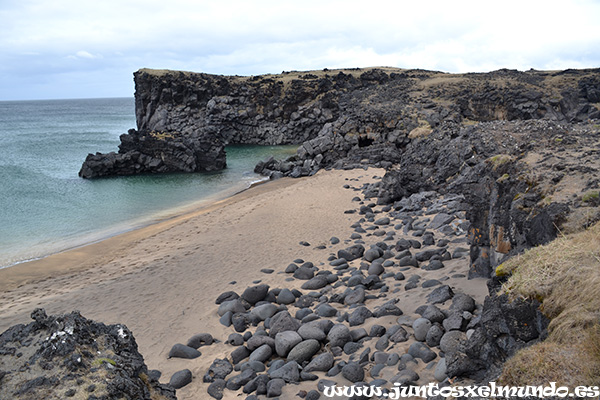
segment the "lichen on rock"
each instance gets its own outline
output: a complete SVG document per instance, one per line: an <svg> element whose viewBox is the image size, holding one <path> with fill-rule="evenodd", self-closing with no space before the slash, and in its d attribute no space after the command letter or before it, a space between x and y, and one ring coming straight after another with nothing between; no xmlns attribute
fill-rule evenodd
<svg viewBox="0 0 600 400"><path fill-rule="evenodd" d="M55 316L47 316L43 309L35 309L31 315L34 321L27 325L21 324L13 326L0 335L0 399L59 399L72 398L123 399L172 400L176 399L174 390L151 379L132 333L123 325L107 325L86 319L78 312Z"/></svg>

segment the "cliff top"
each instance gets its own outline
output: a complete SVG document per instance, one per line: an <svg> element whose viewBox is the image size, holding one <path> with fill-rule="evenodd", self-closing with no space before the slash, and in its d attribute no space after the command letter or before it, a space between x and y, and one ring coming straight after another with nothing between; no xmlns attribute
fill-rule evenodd
<svg viewBox="0 0 600 400"><path fill-rule="evenodd" d="M444 83L471 80L480 80L484 78L488 81L500 82L513 80L528 81L535 85L535 78L545 80L546 86L557 85L561 86L567 83L572 83L575 77L590 74L596 74L600 73L600 68L590 69L544 70L531 69L526 71L505 68L494 71L482 72L453 73L421 69L407 69L384 66L373 66L375 67L327 69L299 71L295 70L283 72L279 74L241 75L228 75L212 74L200 72L163 69L141 68L137 72L144 73L157 77L162 77L168 75L182 75L190 77L195 75L204 76L220 77L241 82L265 79L271 79L285 81L296 79L310 80L331 77L340 73L359 78L365 73L383 72L389 75L394 74L400 74L404 77L417 78L424 81L422 86L429 87Z"/></svg>

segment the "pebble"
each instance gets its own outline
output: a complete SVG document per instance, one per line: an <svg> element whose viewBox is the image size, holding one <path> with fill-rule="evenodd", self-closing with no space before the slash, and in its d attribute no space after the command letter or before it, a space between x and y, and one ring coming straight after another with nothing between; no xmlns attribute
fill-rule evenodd
<svg viewBox="0 0 600 400"><path fill-rule="evenodd" d="M296 301L296 297L292 292L292 291L286 288L285 288L281 290L281 291L277 296L276 300L278 304L284 304L286 305L294 303Z"/></svg>
<svg viewBox="0 0 600 400"><path fill-rule="evenodd" d="M451 288L447 285L443 285L433 290L427 297L427 302L434 304L442 303L452 298L454 294Z"/></svg>
<svg viewBox="0 0 600 400"><path fill-rule="evenodd" d="M285 381L282 379L278 378L270 380L267 384L267 397L271 398L272 397L276 397L281 395L282 394L282 390L285 385Z"/></svg>
<svg viewBox="0 0 600 400"><path fill-rule="evenodd" d="M446 372L446 362L445 358L441 358L438 362L434 371L434 378L440 382L444 381L447 377Z"/></svg>
<svg viewBox="0 0 600 400"><path fill-rule="evenodd" d="M317 326L312 324L304 324L298 329L298 333L301 338L305 340L308 339L314 339L320 341L324 341L327 336L323 330Z"/></svg>
<svg viewBox="0 0 600 400"><path fill-rule="evenodd" d="M436 353L430 350L428 346L423 343L419 342L414 342L416 343L411 344L408 350L408 354L409 354L415 358L420 358L426 363L430 362L437 357Z"/></svg>
<svg viewBox="0 0 600 400"><path fill-rule="evenodd" d="M289 353L287 357L287 361L295 361L300 364L306 361L308 361L320 350L321 346L319 342L314 339L309 339L301 342L296 345Z"/></svg>
<svg viewBox="0 0 600 400"><path fill-rule="evenodd" d="M203 382L207 383L225 379L233 370L233 367L230 362L226 359L215 359L205 374L203 378Z"/></svg>
<svg viewBox="0 0 600 400"><path fill-rule="evenodd" d="M284 331L278 333L275 337L275 349L277 354L282 357L286 357L291 350L299 343L303 340L300 334L294 331Z"/></svg>
<svg viewBox="0 0 600 400"><path fill-rule="evenodd" d="M340 324L335 324L329 331L327 338L329 342L331 347L337 346L342 347L348 342L352 340L349 329L346 325Z"/></svg>
<svg viewBox="0 0 600 400"><path fill-rule="evenodd" d="M236 292L232 291L228 291L220 294L217 298L215 302L218 305L222 304L223 302L228 301L234 300L240 297Z"/></svg>
<svg viewBox="0 0 600 400"><path fill-rule="evenodd" d="M250 355L250 351L244 346L239 346L233 351L230 354L233 364L237 364L242 360L246 358Z"/></svg>
<svg viewBox="0 0 600 400"><path fill-rule="evenodd" d="M466 340L466 334L463 332L454 330L445 333L442 337L440 341L440 349L445 353L455 352L458 348L461 343Z"/></svg>
<svg viewBox="0 0 600 400"><path fill-rule="evenodd" d="M193 336L188 340L187 345L188 346L197 349L203 345L207 345L207 346L212 344L214 340L212 336L208 333L201 333Z"/></svg>
<svg viewBox="0 0 600 400"><path fill-rule="evenodd" d="M343 377L353 383L360 382L364 380L364 370L362 366L358 363L350 362L343 367L341 371Z"/></svg>
<svg viewBox="0 0 600 400"><path fill-rule="evenodd" d="M264 363L265 362L270 358L273 353L273 351L272 347L267 344L264 344L256 349L251 353L249 357L249 361L259 361Z"/></svg>
<svg viewBox="0 0 600 400"><path fill-rule="evenodd" d="M439 346L440 342L441 339L444 334L444 329L441 327L436 323L430 327L427 333L425 341L426 342L428 346L433 347Z"/></svg>
<svg viewBox="0 0 600 400"><path fill-rule="evenodd" d="M361 325L366 321L366 319L370 318L374 315L368 308L364 306L360 306L351 313L348 319L349 324L351 327Z"/></svg>
<svg viewBox="0 0 600 400"><path fill-rule="evenodd" d="M218 400L222 399L223 397L223 391L226 385L226 381L222 379L217 379L209 385L207 391L210 396Z"/></svg>
<svg viewBox="0 0 600 400"><path fill-rule="evenodd" d="M261 284L259 285L253 286L246 288L241 297L249 303L253 305L262 300L266 297L269 290L269 285L265 284Z"/></svg>
<svg viewBox="0 0 600 400"><path fill-rule="evenodd" d="M296 361L290 361L281 367L271 372L269 372L269 376L273 379L282 379L288 383L296 383L300 381L300 375L299 366Z"/></svg>
<svg viewBox="0 0 600 400"><path fill-rule="evenodd" d="M192 374L189 369L185 369L174 373L169 381L169 385L175 389L179 389L183 387L192 382Z"/></svg>
<svg viewBox="0 0 600 400"><path fill-rule="evenodd" d="M182 344L175 344L171 349L168 355L168 358L175 358L194 359L201 356L201 352L196 349Z"/></svg>
<svg viewBox="0 0 600 400"><path fill-rule="evenodd" d="M310 362L304 369L305 372L309 372L318 371L326 372L333 367L334 359L333 354L329 352L324 353L320 354L313 358Z"/></svg>
<svg viewBox="0 0 600 400"><path fill-rule="evenodd" d="M412 326L414 334L416 340L421 342L425 341L428 332L432 325L428 319L424 318L419 318L414 321Z"/></svg>

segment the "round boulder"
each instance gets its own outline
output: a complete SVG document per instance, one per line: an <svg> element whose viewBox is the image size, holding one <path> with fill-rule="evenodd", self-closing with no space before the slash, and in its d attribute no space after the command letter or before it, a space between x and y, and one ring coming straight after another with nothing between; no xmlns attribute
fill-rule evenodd
<svg viewBox="0 0 600 400"><path fill-rule="evenodd" d="M188 369L184 369L173 374L168 384L175 389L179 389L185 386L190 383L191 383L192 379L192 372Z"/></svg>
<svg viewBox="0 0 600 400"><path fill-rule="evenodd" d="M426 341L427 331L431 328L432 324L428 319L424 318L417 318L412 325L414 333L415 339L421 342Z"/></svg>
<svg viewBox="0 0 600 400"><path fill-rule="evenodd" d="M364 380L364 371L363 367L359 364L355 362L350 362L343 367L341 372L343 377L353 383L360 382Z"/></svg>
<svg viewBox="0 0 600 400"><path fill-rule="evenodd" d="M302 337L298 333L294 331L284 331L278 333L275 337L275 349L278 355L282 357L286 357L292 348L302 341Z"/></svg>
<svg viewBox="0 0 600 400"><path fill-rule="evenodd" d="M313 339L309 339L299 343L291 350L287 356L287 361L296 361L299 365L306 361L308 361L320 350L321 346L317 340Z"/></svg>

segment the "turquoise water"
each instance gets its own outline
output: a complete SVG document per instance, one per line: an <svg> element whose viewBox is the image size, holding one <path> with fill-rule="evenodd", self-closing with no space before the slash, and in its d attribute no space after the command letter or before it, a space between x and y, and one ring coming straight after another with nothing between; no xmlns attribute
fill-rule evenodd
<svg viewBox="0 0 600 400"><path fill-rule="evenodd" d="M288 155L295 151L296 146L227 146L227 169L212 173L153 175L84 180L77 175L83 161L88 153L116 151L120 135L135 126L134 98L101 99L0 102L0 268L98 240L175 215L193 204L225 197L246 188L252 183L264 179L251 171L257 162L271 155Z"/></svg>

